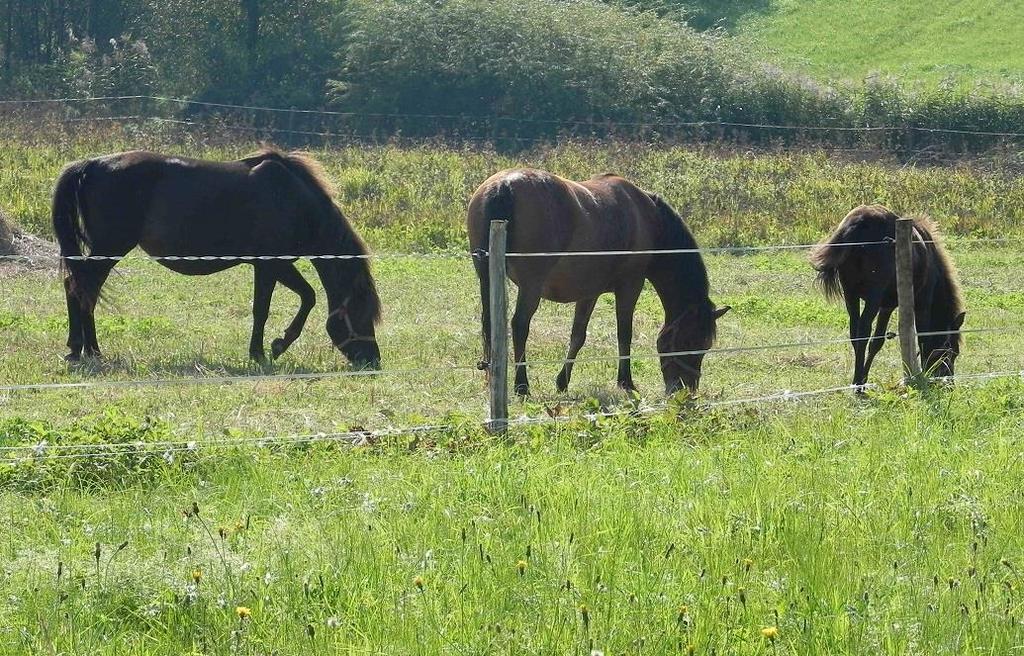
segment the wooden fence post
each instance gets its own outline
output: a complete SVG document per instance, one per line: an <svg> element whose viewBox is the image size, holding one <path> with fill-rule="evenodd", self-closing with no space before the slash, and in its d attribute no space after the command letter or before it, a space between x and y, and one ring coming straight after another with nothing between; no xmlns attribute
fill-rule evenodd
<svg viewBox="0 0 1024 656"><path fill-rule="evenodd" d="M492 220L490 224L490 229L488 253L490 320L490 351L489 358L490 380L490 415L489 428L492 433L503 434L507 431L508 417L508 327L507 311L508 305L506 275L506 254L507 220Z"/></svg>
<svg viewBox="0 0 1024 656"><path fill-rule="evenodd" d="M922 373L918 351L918 340L916 326L913 269L913 219L899 218L896 223L896 267L899 319L898 327L901 351L905 375L911 377L917 377Z"/></svg>

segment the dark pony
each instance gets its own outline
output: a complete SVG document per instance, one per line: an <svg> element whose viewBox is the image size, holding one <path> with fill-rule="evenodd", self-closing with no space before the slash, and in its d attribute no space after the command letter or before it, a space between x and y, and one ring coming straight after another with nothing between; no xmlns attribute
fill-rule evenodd
<svg viewBox="0 0 1024 656"><path fill-rule="evenodd" d="M208 275L246 262L254 268L253 326L249 349L250 358L264 362L264 329L274 288L278 282L299 295L300 308L282 336L271 343L272 357L279 357L299 336L317 296L293 263L297 257L327 255L366 256L367 248L332 199L333 191L317 162L305 154L266 149L239 161L219 162L180 158L140 151L131 151L76 162L66 167L56 182L52 212L53 227L61 250L69 321L68 360L100 355L93 316L105 281L118 259L139 245L150 256L290 256L271 260L159 260L167 268L186 275ZM329 312L326 329L333 342L356 367L380 368L380 354L373 329L380 317L380 302L366 258L311 260L327 293ZM76 259L85 253L114 259Z"/></svg>
<svg viewBox="0 0 1024 656"><path fill-rule="evenodd" d="M864 385L874 358L884 343L889 320L897 305L894 239L897 215L880 205L854 207L827 240L813 250L810 257L812 266L818 271L817 281L827 298L845 299L849 320L849 332L855 356L854 385ZM955 361L961 350L962 338L960 332L965 315L955 268L942 246L937 225L925 217L914 218L913 269L916 324L919 334L920 355L924 360L924 370L934 376L953 376ZM872 324L877 316L877 322L872 335Z"/></svg>
<svg viewBox="0 0 1024 656"><path fill-rule="evenodd" d="M565 363L555 382L560 392L568 387L574 360L586 339L587 326L599 295L611 291L615 296L619 361L617 381L620 388L635 390L629 361L635 307L646 279L652 283L664 307L665 321L657 341L666 392L670 394L684 387L697 390L704 352L712 347L716 334L716 322L730 307L716 308L709 297L709 281L700 253L534 257L513 257L513 253L671 250L697 248L697 243L680 216L664 200L615 175L606 173L583 182L573 182L543 171L520 169L500 172L483 183L471 197L466 225L480 283L484 361L490 360L489 275L486 254L490 221L508 219L508 275L519 288L512 324L516 392L523 395L530 392L524 354L531 320L542 298L563 303L575 303L575 314Z"/></svg>

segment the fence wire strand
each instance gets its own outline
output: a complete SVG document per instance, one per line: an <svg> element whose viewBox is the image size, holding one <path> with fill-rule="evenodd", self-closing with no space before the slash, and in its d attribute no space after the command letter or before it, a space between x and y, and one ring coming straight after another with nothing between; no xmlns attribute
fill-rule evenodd
<svg viewBox="0 0 1024 656"><path fill-rule="evenodd" d="M97 96L78 98L71 97L44 99L0 99L0 106L27 106L47 104L63 104L145 100L197 107L278 114L330 116L334 117L439 120L483 122L491 121L513 123L602 128L619 127L656 129L661 128L736 128L772 131L862 133L907 132L1016 139L1024 137L1022 132L920 126L912 125L849 126L833 125L799 125L717 120L614 121L610 120L573 120L527 117L448 114L357 112L275 107L214 102L155 95L127 95L123 96Z"/></svg>

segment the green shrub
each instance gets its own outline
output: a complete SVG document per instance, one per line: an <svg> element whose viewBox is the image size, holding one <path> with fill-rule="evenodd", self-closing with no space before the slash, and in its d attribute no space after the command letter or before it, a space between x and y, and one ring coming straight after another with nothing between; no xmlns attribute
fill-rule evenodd
<svg viewBox="0 0 1024 656"><path fill-rule="evenodd" d="M731 84L731 57L739 57L722 34L703 34L652 13L621 10L597 2L534 0L512 3L494 3L483 0L451 0L442 4L421 0L354 0L347 8L352 29L343 54L345 67L333 88L342 106L372 112L496 115L521 118L586 119L621 121L704 118L715 113Z"/></svg>

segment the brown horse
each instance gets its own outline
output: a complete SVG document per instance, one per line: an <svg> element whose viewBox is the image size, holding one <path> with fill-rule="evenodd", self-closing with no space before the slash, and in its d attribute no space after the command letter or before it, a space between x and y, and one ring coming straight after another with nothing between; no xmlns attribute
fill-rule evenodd
<svg viewBox="0 0 1024 656"><path fill-rule="evenodd" d="M849 333L855 356L854 385L865 385L871 364L883 344L891 315L897 306L896 269L894 244L897 215L881 205L857 206L846 216L832 235L811 253L811 265L819 272L817 279L828 298L844 297L849 317ZM916 326L920 336L919 345L925 371L937 376L953 376L955 361L961 349L961 329L965 316L955 269L939 241L937 227L930 219L914 218L913 268ZM877 322L873 335L871 329L877 316Z"/></svg>
<svg viewBox="0 0 1024 656"><path fill-rule="evenodd" d="M717 321L730 307L716 308L709 298L709 284L706 270L699 252L658 255L515 257L514 253L593 251L696 249L698 245L680 216L661 198L646 192L621 177L605 173L585 182L570 181L540 170L521 169L498 172L478 187L469 204L467 225L471 248L478 255L488 248L490 221L508 219L508 275L519 288L512 324L516 393L524 395L530 391L524 356L530 322L542 298L562 303L575 303L575 314L566 361L556 381L560 392L567 388L575 359L585 340L587 327L598 297L605 292L615 293L619 359L618 386L634 391L629 358L631 345L633 313L646 279L651 281L664 307L665 321L656 343L661 354L695 351L680 355L661 355L661 368L667 394L684 387L697 390L704 351L713 346ZM486 257L475 257L475 266L480 283L484 361L490 359L489 273Z"/></svg>
<svg viewBox="0 0 1024 656"><path fill-rule="evenodd" d="M213 162L132 151L77 162L68 166L57 180L51 217L63 258L69 327L67 360L99 355L94 313L104 282L119 258L138 245L152 256L268 256L366 255L367 249L331 197L330 187L316 162L301 153L285 154L269 149L237 161ZM380 368L380 354L374 331L381 307L366 259L316 259L312 262L327 292L329 312L326 329L333 342L356 367ZM289 259L250 261L254 269L253 327L248 354L257 361L264 361L263 337L273 290L279 281L300 296L300 308L282 337L272 341L272 354L276 359L298 338L316 299L315 292ZM159 260L168 269L187 275L208 275L241 264L243 260L195 261ZM90 256L111 256L116 259L74 259L86 250Z"/></svg>

